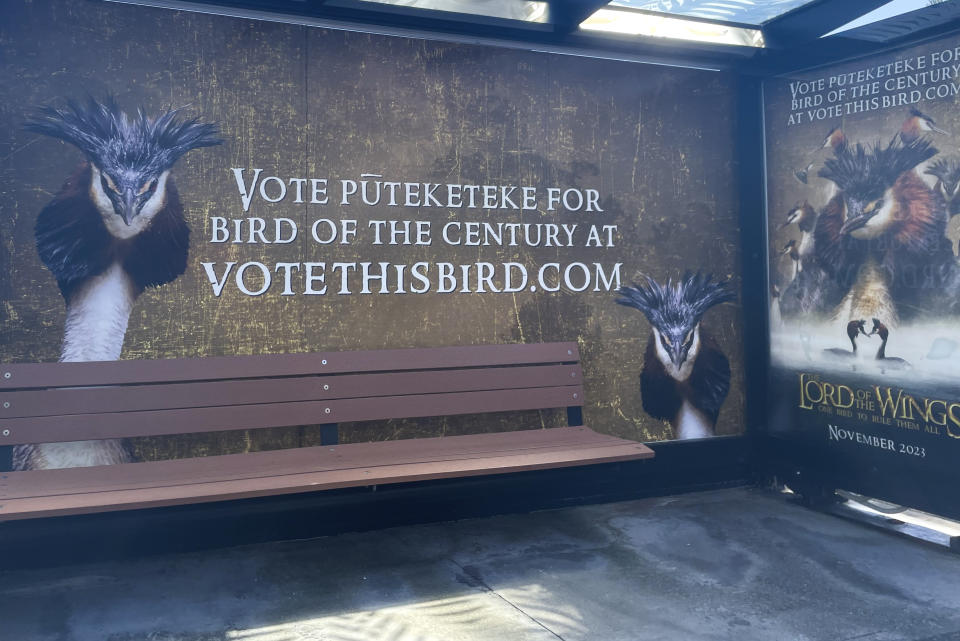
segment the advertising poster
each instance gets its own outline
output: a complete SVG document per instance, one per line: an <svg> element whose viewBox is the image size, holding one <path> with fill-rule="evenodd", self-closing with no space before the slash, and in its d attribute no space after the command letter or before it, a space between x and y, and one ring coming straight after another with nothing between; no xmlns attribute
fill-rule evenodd
<svg viewBox="0 0 960 641"><path fill-rule="evenodd" d="M724 74L232 18L199 13L77 0L6 2L0 33L0 193L0 356L7 362L143 359L577 340L585 367L585 422L597 431L641 441L739 434L743 424L743 377L739 298L738 204L734 188L732 78ZM136 461L315 444L320 434L298 428L144 439L116 445ZM340 431L343 443L499 429L495 418L375 423ZM502 416L503 426L543 427L549 417L536 414ZM53 464L25 451L13 456L20 468ZM85 464L67 452L63 465Z"/></svg>
<svg viewBox="0 0 960 641"><path fill-rule="evenodd" d="M875 475L931 488L932 480L955 474L960 427L960 270L957 256L960 237L960 191L960 40L956 36L836 66L776 79L765 87L768 176L768 215L771 297L772 433L806 443L836 473L855 468L871 469Z"/></svg>

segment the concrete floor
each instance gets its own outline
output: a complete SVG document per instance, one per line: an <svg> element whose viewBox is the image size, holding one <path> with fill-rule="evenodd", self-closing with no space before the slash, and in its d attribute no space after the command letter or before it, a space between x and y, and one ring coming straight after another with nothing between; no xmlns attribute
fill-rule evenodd
<svg viewBox="0 0 960 641"><path fill-rule="evenodd" d="M0 574L0 638L4 641L64 640L77 641L390 641L721 640L822 641L960 640L960 556L835 517L809 511L762 491L740 489L416 527L107 564Z"/></svg>

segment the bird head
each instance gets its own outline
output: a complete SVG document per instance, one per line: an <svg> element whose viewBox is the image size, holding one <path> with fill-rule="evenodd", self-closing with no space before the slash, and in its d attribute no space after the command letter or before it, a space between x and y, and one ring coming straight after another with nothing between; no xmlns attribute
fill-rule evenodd
<svg viewBox="0 0 960 641"><path fill-rule="evenodd" d="M951 202L960 195L960 157L953 156L948 158L942 158L933 163L926 169L925 173L937 178L937 189L947 202Z"/></svg>
<svg viewBox="0 0 960 641"><path fill-rule="evenodd" d="M885 146L879 142L869 147L858 143L853 147L847 147L835 151L834 157L827 159L818 174L836 184L843 199L845 214L841 234L860 239L875 238L886 232L894 222L897 207L896 196L892 189L898 178L938 152L926 138L907 144L895 137Z"/></svg>
<svg viewBox="0 0 960 641"><path fill-rule="evenodd" d="M847 332L848 336L852 341L857 335L862 334L866 336L871 336L865 330L865 325L866 321L861 319L862 320L851 320L847 325Z"/></svg>
<svg viewBox="0 0 960 641"><path fill-rule="evenodd" d="M903 142L909 144L929 132L933 132L943 135L949 135L948 132L937 126L933 118L915 108L911 108L908 116L901 128L900 136Z"/></svg>
<svg viewBox="0 0 960 641"><path fill-rule="evenodd" d="M782 229L788 227L788 226L797 222L800 216L801 212L801 205L802 204L798 203L787 212L786 219L779 225L777 229Z"/></svg>
<svg viewBox="0 0 960 641"><path fill-rule="evenodd" d="M787 213L785 221L780 224L778 229L782 229L787 227L792 224L797 224L802 229L806 231L811 230L816 218L816 213L813 207L805 200L795 204Z"/></svg>
<svg viewBox="0 0 960 641"><path fill-rule="evenodd" d="M845 148L847 144L847 140L841 128L837 126L832 128L828 133L821 144L821 149L833 149L835 150Z"/></svg>
<svg viewBox="0 0 960 641"><path fill-rule="evenodd" d="M179 110L173 110L156 117L148 117L142 108L132 117L123 112L111 97L101 103L91 98L85 103L69 101L64 108L44 107L25 123L25 129L60 139L77 147L92 165L90 192L111 232L124 237L130 231L125 228L142 228L164 202L166 180L170 170L178 159L192 149L220 144L216 126L180 117Z"/></svg>
<svg viewBox="0 0 960 641"><path fill-rule="evenodd" d="M700 344L699 328L703 315L714 305L733 300L734 296L724 281L714 281L711 275L687 272L677 283L670 279L663 286L647 275L644 282L622 287L618 291L620 297L615 301L619 304L641 310L652 326L657 353L660 360L677 378L684 378L689 375Z"/></svg>
<svg viewBox="0 0 960 641"><path fill-rule="evenodd" d="M889 335L889 331L887 327L877 318L873 318L872 321L873 324L871 332L867 335L871 336L875 334L879 334L882 339L886 339Z"/></svg>

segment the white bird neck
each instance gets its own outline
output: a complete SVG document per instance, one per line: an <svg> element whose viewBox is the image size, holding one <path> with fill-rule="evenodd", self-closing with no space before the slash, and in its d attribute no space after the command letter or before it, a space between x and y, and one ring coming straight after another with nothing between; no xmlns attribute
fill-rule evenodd
<svg viewBox="0 0 960 641"><path fill-rule="evenodd" d="M129 318L137 293L132 281L119 263L114 263L105 271L78 288L67 303L66 321L60 362L116 360L120 357Z"/></svg>
<svg viewBox="0 0 960 641"><path fill-rule="evenodd" d="M683 439L706 438L714 435L714 427L703 412L694 407L687 399L684 399L675 419L674 423L676 439Z"/></svg>

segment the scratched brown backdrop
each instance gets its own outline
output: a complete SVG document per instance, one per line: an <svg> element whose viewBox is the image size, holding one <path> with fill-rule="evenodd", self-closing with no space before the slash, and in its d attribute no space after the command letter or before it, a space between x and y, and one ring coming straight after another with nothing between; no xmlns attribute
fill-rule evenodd
<svg viewBox="0 0 960 641"><path fill-rule="evenodd" d="M534 269L545 262L624 263L625 282L644 272L661 279L698 267L730 280L739 290L738 205L734 188L732 79L724 74L332 30L80 0L20 0L4 3L0 40L0 200L0 346L3 361L56 361L65 314L54 280L38 259L33 238L35 216L82 158L74 148L20 129L32 107L73 97L114 95L127 110L143 104L151 113L179 105L220 124L226 144L190 153L173 168L193 233L188 271L172 284L146 293L135 303L122 358L147 358L567 340L580 342L586 371L586 422L599 431L644 441L672 438L671 427L643 414L638 379L649 326L640 313L613 304L613 293L570 293L279 296L280 288L256 298L239 295L232 286L215 299L200 264L204 261L382 261L521 262ZM383 173L387 180L598 188L607 213L601 215L546 212L451 212L463 220L618 224L617 247L556 249L423 247L317 246L305 233L292 245L209 244L210 216L244 216L230 167L264 168L266 176L357 178L361 172ZM137 447L147 458L313 443L312 430L297 429L144 440ZM718 434L739 434L743 423L743 378L739 304L711 309L704 321L731 361L733 384L718 424ZM378 439L497 428L467 419L370 425L342 431L344 440ZM312 220L321 217L383 218L384 208L295 205L289 200L271 207L255 200L248 215ZM403 217L442 220L448 213L407 211ZM520 419L532 428L556 417L535 414Z"/></svg>

